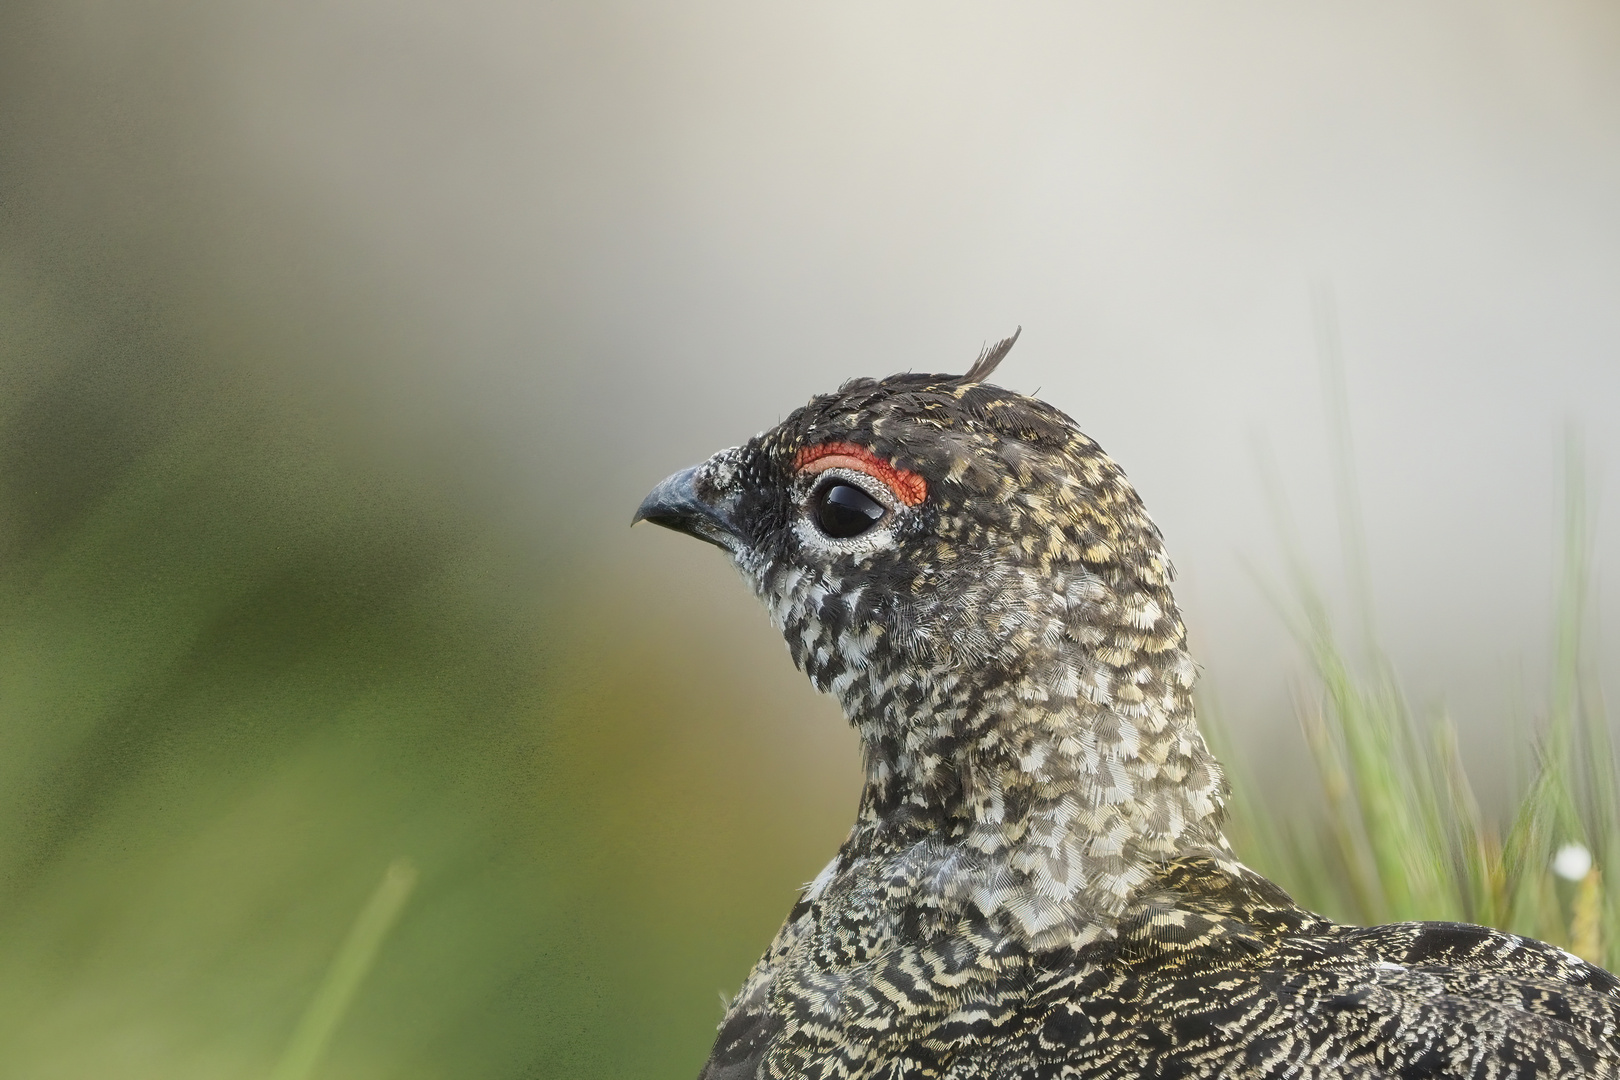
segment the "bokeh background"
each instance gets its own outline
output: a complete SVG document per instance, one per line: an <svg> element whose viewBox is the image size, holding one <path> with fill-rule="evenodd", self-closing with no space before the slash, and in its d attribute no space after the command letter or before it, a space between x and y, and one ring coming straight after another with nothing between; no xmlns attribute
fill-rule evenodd
<svg viewBox="0 0 1620 1080"><path fill-rule="evenodd" d="M1620 498L1620 8L1608 0L1182 4L734 3L12 0L0 8L0 1075L25 1078L285 1078L295 1030L386 867L408 859L417 881L311 1072L325 1078L693 1076L721 1011L793 899L835 849L854 810L858 748L833 707L800 681L756 605L713 549L626 521L650 485L855 374L964 369L983 342L1025 328L999 380L1062 406L1126 466L1167 536L1207 694L1253 781L1309 802L1298 652L1260 582L1284 576L1267 483L1287 502L1304 556L1344 606L1321 352L1338 343L1381 639L1422 708L1448 706L1486 801L1511 786L1507 731L1544 699L1564 444L1572 430L1591 468L1600 608L1616 611L1613 509Z"/></svg>

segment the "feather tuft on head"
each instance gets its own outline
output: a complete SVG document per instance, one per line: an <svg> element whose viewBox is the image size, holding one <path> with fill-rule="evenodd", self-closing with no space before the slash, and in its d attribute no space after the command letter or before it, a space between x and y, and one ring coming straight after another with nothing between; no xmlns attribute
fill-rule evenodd
<svg viewBox="0 0 1620 1080"><path fill-rule="evenodd" d="M992 374L1014 345L1021 333L1020 325L1012 335L984 348L962 379L963 383L982 383Z"/></svg>

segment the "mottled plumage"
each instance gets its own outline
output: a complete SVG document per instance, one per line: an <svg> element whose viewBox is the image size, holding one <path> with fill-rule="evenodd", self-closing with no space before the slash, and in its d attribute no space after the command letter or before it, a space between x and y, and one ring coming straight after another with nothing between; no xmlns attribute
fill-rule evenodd
<svg viewBox="0 0 1620 1080"><path fill-rule="evenodd" d="M1343 927L1298 908L1282 890L1236 862L1221 831L1225 783L1196 726L1191 695L1195 677L1160 535L1122 471L1062 413L1046 404L984 383L1010 339L960 377L910 374L853 381L801 408L776 427L660 484L636 515L723 546L768 607L796 663L818 688L836 695L862 739L866 776L856 824L834 861L812 882L729 1008L703 1078L1325 1077L1620 1076L1620 985L1607 973L1547 944L1457 923Z"/></svg>

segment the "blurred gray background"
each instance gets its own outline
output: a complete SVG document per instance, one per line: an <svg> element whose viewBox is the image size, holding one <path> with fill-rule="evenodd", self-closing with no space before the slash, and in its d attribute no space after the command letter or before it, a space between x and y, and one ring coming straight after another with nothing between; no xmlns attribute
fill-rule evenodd
<svg viewBox="0 0 1620 1080"><path fill-rule="evenodd" d="M1263 474L1271 461L1307 557L1338 609L1347 611L1320 358L1323 296L1337 324L1379 634L1422 708L1449 707L1483 794L1503 791L1514 766L1503 742L1544 697L1567 432L1584 448L1593 502L1599 609L1616 611L1614 510L1620 499L1620 8L1610 1L1288 4L244 3L13 1L0 14L0 505L6 596L0 708L10 709L0 912L13 937L0 1046L15 1075L261 1076L388 858L415 858L423 881L374 980L332 1047L332 1075L682 1075L694 1073L718 1017L713 990L735 988L792 897L836 846L853 810L857 747L832 707L802 684L751 598L712 549L625 522L650 485L854 375L963 370L984 342L1024 328L997 381L1063 407L1126 468L1167 536L1207 694L1260 783L1306 783L1296 709L1311 693L1286 627L1257 581L1286 578ZM270 811L236 834L222 821L278 798L338 839L312 864L307 836ZM211 939L181 903L236 882L208 911L282 911L282 921L223 915ZM183 863L210 836L263 874ZM184 969L153 991L150 948ZM149 907L126 903L125 873L149 880ZM119 596L135 606L121 637L108 628ZM94 894L100 924L61 914Z"/></svg>

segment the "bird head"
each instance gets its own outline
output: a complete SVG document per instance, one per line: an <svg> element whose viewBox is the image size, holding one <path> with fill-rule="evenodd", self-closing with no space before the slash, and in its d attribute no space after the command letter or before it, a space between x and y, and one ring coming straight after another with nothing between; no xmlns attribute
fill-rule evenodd
<svg viewBox="0 0 1620 1080"><path fill-rule="evenodd" d="M909 374L851 381L797 410L774 428L666 479L646 499L635 516L724 547L768 608L796 663L818 689L834 693L862 737L868 775L859 824L873 846L946 842L1012 895L975 897L981 909L1012 903L1037 935L1066 917L1052 905L1106 912L1120 906L1157 861L1189 844L1218 844L1223 781L1193 722L1191 691L1196 674L1170 587L1173 572L1158 531L1121 469L1056 407L984 382L1017 335L984 352L963 376Z"/></svg>

